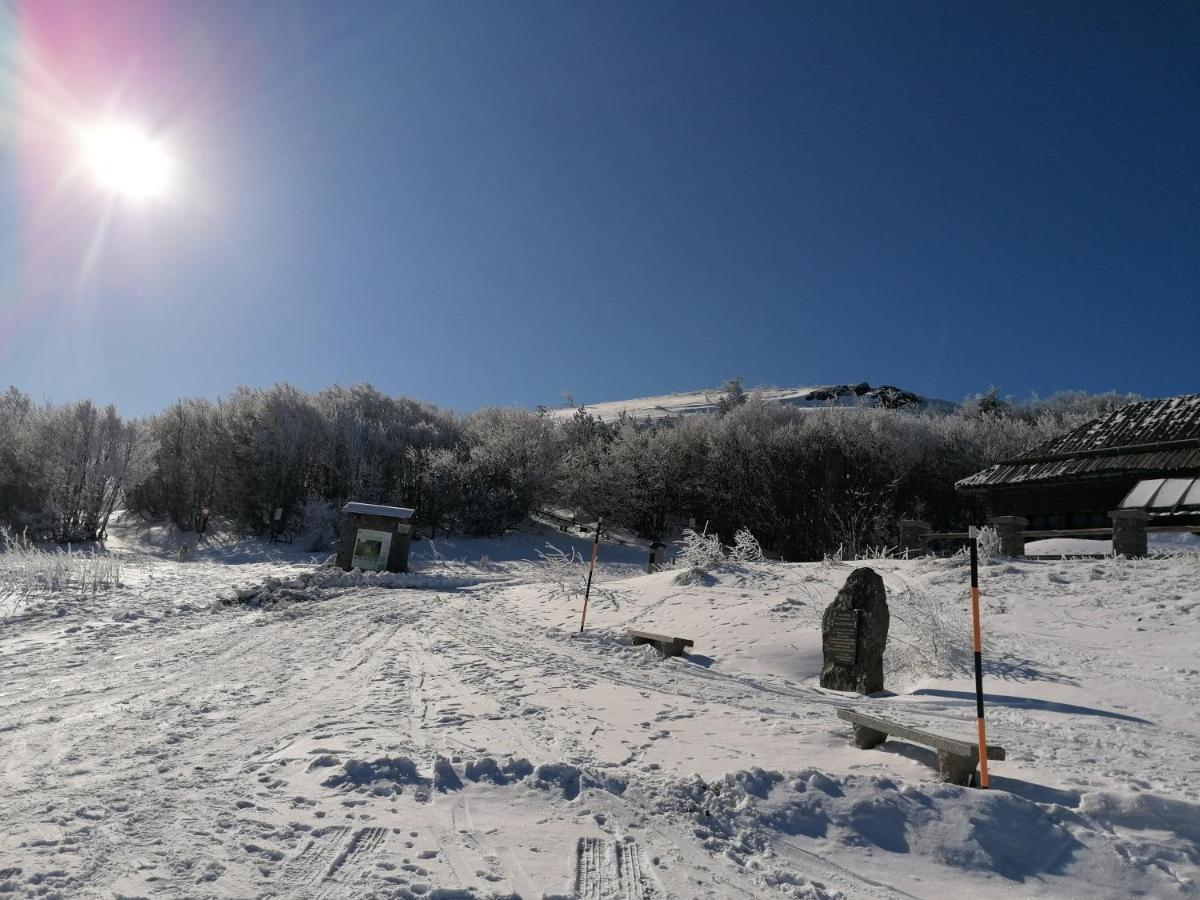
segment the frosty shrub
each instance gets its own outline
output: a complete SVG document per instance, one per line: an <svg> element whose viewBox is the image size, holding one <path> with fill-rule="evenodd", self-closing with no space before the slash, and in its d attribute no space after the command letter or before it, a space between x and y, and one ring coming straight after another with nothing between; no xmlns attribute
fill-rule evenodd
<svg viewBox="0 0 1200 900"><path fill-rule="evenodd" d="M430 563L435 564L445 562L447 559L438 549L435 541L431 538L426 543L427 550L422 554L414 554Z"/></svg>
<svg viewBox="0 0 1200 900"><path fill-rule="evenodd" d="M824 553L821 563L826 566L831 566L839 564L844 561L845 554L844 549L844 545L839 544L836 550Z"/></svg>
<svg viewBox="0 0 1200 900"><path fill-rule="evenodd" d="M1000 539L997 529L992 526L985 526L979 530L977 537L978 557L985 562L992 559L1000 554Z"/></svg>
<svg viewBox="0 0 1200 900"><path fill-rule="evenodd" d="M698 533L691 529L684 529L681 538L682 548L677 557L677 563L684 568L698 568L704 570L722 565L726 560L726 554L717 534Z"/></svg>
<svg viewBox="0 0 1200 900"><path fill-rule="evenodd" d="M735 534L734 545L729 551L729 559L734 562L745 563L758 563L764 560L763 552L757 540L748 528L742 528Z"/></svg>
<svg viewBox="0 0 1200 900"><path fill-rule="evenodd" d="M867 561L883 561L897 558L897 548L884 545L879 546L868 546L859 554L855 558L856 560Z"/></svg>
<svg viewBox="0 0 1200 900"><path fill-rule="evenodd" d="M573 547L569 553L554 545L547 542L545 550L535 550L539 558L537 565L539 577L548 587L548 598L571 601L576 596L582 594L586 585L586 571L583 567L583 558Z"/></svg>
<svg viewBox="0 0 1200 900"><path fill-rule="evenodd" d="M584 596L587 584L589 568L587 561L573 548L569 553L547 542L545 551L537 550L539 558L537 565L540 578L546 585L548 599L572 602L580 599ZM593 579L590 596L592 601L601 600L609 602L614 608L618 608L619 591L601 586Z"/></svg>
<svg viewBox="0 0 1200 900"><path fill-rule="evenodd" d="M119 561L111 555L68 549L43 550L22 535L14 535L6 528L0 526L0 545L4 545L0 557L0 621L7 618L31 599L38 596L65 594L80 596L98 593L121 585Z"/></svg>
<svg viewBox="0 0 1200 900"><path fill-rule="evenodd" d="M953 672L958 668L971 644L966 618L961 611L961 604L949 595L941 596L933 592L909 586L887 598L892 623L888 637L889 644L885 658L885 676L902 687L926 677Z"/></svg>

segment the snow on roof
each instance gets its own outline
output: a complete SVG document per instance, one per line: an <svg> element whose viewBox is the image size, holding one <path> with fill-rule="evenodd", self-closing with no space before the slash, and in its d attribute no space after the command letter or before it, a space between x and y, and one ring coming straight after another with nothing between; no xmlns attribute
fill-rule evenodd
<svg viewBox="0 0 1200 900"><path fill-rule="evenodd" d="M380 516L402 519L408 519L412 517L415 509L374 504L353 501L347 503L342 509L343 513Z"/></svg>
<svg viewBox="0 0 1200 900"><path fill-rule="evenodd" d="M1139 481L1120 504L1121 509L1143 509L1152 513L1168 513L1189 511L1193 508L1200 508L1200 478L1188 478L1167 478L1147 479Z"/></svg>
<svg viewBox="0 0 1200 900"><path fill-rule="evenodd" d="M1112 472L1185 473L1200 471L1200 393L1178 397L1145 401L1124 406L1023 453L959 481L956 487L969 490L997 486L1093 477Z"/></svg>

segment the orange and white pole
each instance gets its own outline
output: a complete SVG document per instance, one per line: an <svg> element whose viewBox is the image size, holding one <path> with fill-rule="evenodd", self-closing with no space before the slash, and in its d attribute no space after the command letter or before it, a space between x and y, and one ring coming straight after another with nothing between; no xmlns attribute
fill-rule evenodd
<svg viewBox="0 0 1200 900"><path fill-rule="evenodd" d="M982 655L980 613L980 596L978 578L978 529L974 526L970 526L970 555L971 599L973 630L973 643L976 697L980 788L988 789L988 765L982 679Z"/></svg>

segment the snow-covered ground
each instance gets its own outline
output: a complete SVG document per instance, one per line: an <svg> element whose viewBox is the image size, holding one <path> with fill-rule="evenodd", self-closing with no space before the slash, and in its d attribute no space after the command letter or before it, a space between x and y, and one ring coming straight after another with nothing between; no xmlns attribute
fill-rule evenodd
<svg viewBox="0 0 1200 900"><path fill-rule="evenodd" d="M908 402L920 403L927 407L944 411L954 406L946 401L926 398L888 386L873 388L864 383L860 385L814 385L783 388L773 387L756 387L751 391L768 404L778 404L811 409L822 409L831 405L852 406L860 405L877 406L887 402L898 406ZM671 417L714 413L724 395L724 388L712 388L649 397L585 404L586 411L602 421L613 421L623 414L640 421ZM574 406L550 410L553 415L564 418L574 415Z"/></svg>
<svg viewBox="0 0 1200 900"><path fill-rule="evenodd" d="M1107 555L1112 553L1112 541L1084 538L1054 538L1026 542L1025 553L1031 556L1059 556ZM1148 535L1148 549L1151 555L1166 554L1182 551L1200 550L1200 534L1167 532L1153 532Z"/></svg>
<svg viewBox="0 0 1200 900"><path fill-rule="evenodd" d="M1200 559L997 561L982 570L989 737L1009 750L987 792L937 783L931 751L895 740L867 752L853 747L837 706L869 707L970 737L974 718L965 567L961 559L730 566L708 573L642 572L642 550L605 545L585 632L579 635L578 571L536 562L544 540L588 554L587 539L559 534L416 544L413 575L376 577L321 570L301 551L238 543L203 550L189 563L172 558L168 533L121 533L111 543L121 558L124 587L94 596L37 598L0 627L0 810L0 892L18 896L359 897L864 897L1189 896L1200 877ZM893 620L885 669L893 697L869 700L818 688L820 613L856 565L872 565L885 578ZM696 640L690 658L666 660L623 639L627 626L667 632ZM281 602L259 606L219 602L270 577Z"/></svg>

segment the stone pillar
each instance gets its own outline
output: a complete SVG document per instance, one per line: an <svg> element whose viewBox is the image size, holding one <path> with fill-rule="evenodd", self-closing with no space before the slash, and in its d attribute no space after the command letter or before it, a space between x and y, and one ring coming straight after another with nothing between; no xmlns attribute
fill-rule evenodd
<svg viewBox="0 0 1200 900"><path fill-rule="evenodd" d="M904 552L906 558L924 556L928 553L929 537L932 528L929 523L920 520L907 519L899 521L899 549Z"/></svg>
<svg viewBox="0 0 1200 900"><path fill-rule="evenodd" d="M828 689L869 694L884 690L883 660L890 620L883 579L870 568L863 567L854 570L822 616L823 665L820 678L820 686Z"/></svg>
<svg viewBox="0 0 1200 900"><path fill-rule="evenodd" d="M647 572L654 573L660 570L663 566L663 555L666 545L661 542L655 541L650 544Z"/></svg>
<svg viewBox="0 0 1200 900"><path fill-rule="evenodd" d="M988 519L988 524L995 527L999 538L1001 555L1012 557L1023 556L1025 551L1025 529L1028 524L1028 520L1019 516L994 516Z"/></svg>
<svg viewBox="0 0 1200 900"><path fill-rule="evenodd" d="M1148 535L1147 526L1150 518L1148 513L1139 509L1124 509L1110 512L1109 516L1113 523L1113 554L1130 558L1145 557L1148 552Z"/></svg>

